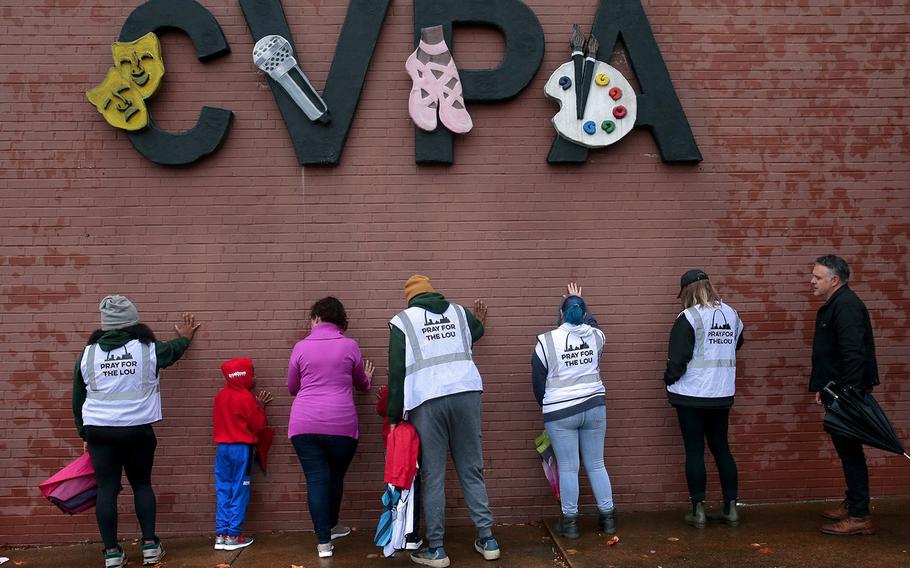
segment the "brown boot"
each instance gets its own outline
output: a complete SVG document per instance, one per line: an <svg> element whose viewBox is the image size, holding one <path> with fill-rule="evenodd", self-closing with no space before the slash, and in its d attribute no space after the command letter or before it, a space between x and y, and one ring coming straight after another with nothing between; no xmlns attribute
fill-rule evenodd
<svg viewBox="0 0 910 568"><path fill-rule="evenodd" d="M826 534L842 536L855 535L870 535L876 533L876 528L873 524L870 516L862 517L848 517L838 522L822 526L820 531Z"/></svg>
<svg viewBox="0 0 910 568"><path fill-rule="evenodd" d="M846 519L849 515L845 500L840 502L837 506L822 511L821 516L828 519L839 521Z"/></svg>

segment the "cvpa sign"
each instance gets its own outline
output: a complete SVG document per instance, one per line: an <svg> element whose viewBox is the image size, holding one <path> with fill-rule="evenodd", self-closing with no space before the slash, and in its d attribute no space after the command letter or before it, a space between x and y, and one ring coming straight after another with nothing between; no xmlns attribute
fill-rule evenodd
<svg viewBox="0 0 910 568"><path fill-rule="evenodd" d="M328 123L310 121L282 87L272 79L268 79L301 165L337 165L355 114L368 67L391 0L351 0L322 95L332 117ZM453 25L480 25L496 27L506 40L503 62L494 69L461 70L460 74L465 101L490 103L510 99L524 90L539 70L544 51L544 34L537 16L520 0L413 0L415 39L423 28L442 24L448 45L452 46L451 35ZM635 127L649 129L664 162L699 162L702 158L639 0L601 0L591 31L599 40L599 54L610 54L621 37L640 87ZM194 0L151 0L134 9L122 26L119 42L132 42L151 32L174 28L181 30L191 38L199 60L203 63L231 52L216 17ZM234 116L230 110L205 106L192 130L177 133L161 130L150 117L148 128L127 134L134 147L149 160L164 165L187 165L217 151L227 137ZM294 43L280 0L238 0L255 43L266 36L279 35ZM415 157L417 163L451 164L454 159L452 133L441 127L432 132L415 129ZM584 163L587 158L588 149L557 136L546 159L551 163Z"/></svg>

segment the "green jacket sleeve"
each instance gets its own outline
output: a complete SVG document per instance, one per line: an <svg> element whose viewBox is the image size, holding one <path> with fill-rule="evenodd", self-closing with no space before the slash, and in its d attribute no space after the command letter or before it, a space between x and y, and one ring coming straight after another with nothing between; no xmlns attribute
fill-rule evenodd
<svg viewBox="0 0 910 568"><path fill-rule="evenodd" d="M389 324L390 332L388 362L388 384L387 416L391 424L401 423L403 410L405 368L405 337L403 332L393 325Z"/></svg>
<svg viewBox="0 0 910 568"><path fill-rule="evenodd" d="M74 376L72 392L72 406L76 428L80 437L85 438L83 421L82 416L82 408L87 395L87 390L81 372L81 358L76 361L74 372Z"/></svg>
<svg viewBox="0 0 910 568"><path fill-rule="evenodd" d="M179 360L189 346L190 340L182 336L170 341L161 342L155 341L157 364L157 370L171 366Z"/></svg>

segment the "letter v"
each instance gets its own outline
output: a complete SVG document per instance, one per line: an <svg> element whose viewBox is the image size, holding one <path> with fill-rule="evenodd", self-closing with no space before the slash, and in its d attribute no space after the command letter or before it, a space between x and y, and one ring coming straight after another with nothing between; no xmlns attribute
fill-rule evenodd
<svg viewBox="0 0 910 568"><path fill-rule="evenodd" d="M270 78L269 83L292 140L300 165L336 165L340 159L360 97L367 70L390 4L391 0L351 0L336 48L322 97L328 107L331 118L330 124L312 123L281 86ZM280 0L239 0L254 42L268 35L280 35L294 44ZM295 49L295 56L300 62L300 55Z"/></svg>

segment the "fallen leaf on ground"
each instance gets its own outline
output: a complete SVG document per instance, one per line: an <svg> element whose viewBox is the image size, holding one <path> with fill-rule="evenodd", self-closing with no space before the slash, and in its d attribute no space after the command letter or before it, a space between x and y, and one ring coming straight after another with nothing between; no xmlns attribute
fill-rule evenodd
<svg viewBox="0 0 910 568"><path fill-rule="evenodd" d="M298 565L292 564L290 568L304 568L304 566L302 565Z"/></svg>
<svg viewBox="0 0 910 568"><path fill-rule="evenodd" d="M679 538L675 537L668 537L667 540L671 542L676 542L680 540Z"/></svg>
<svg viewBox="0 0 910 568"><path fill-rule="evenodd" d="M217 565L216 564L215 568L231 568L229 564L221 563Z"/></svg>
<svg viewBox="0 0 910 568"><path fill-rule="evenodd" d="M570 555L574 555L577 554L577 550L575 549L566 549L566 553Z"/></svg>
<svg viewBox="0 0 910 568"><path fill-rule="evenodd" d="M367 555L367 558L372 559L378 558L378 554L374 553Z"/></svg>
<svg viewBox="0 0 910 568"><path fill-rule="evenodd" d="M773 554L773 550L767 547L763 547L759 549L759 552L763 554L767 554L768 555Z"/></svg>
<svg viewBox="0 0 910 568"><path fill-rule="evenodd" d="M619 542L621 538L617 535L612 536L607 542L607 546L612 546Z"/></svg>
<svg viewBox="0 0 910 568"><path fill-rule="evenodd" d="M762 546L761 544L757 543L752 543L751 546L755 548L761 548Z"/></svg>

